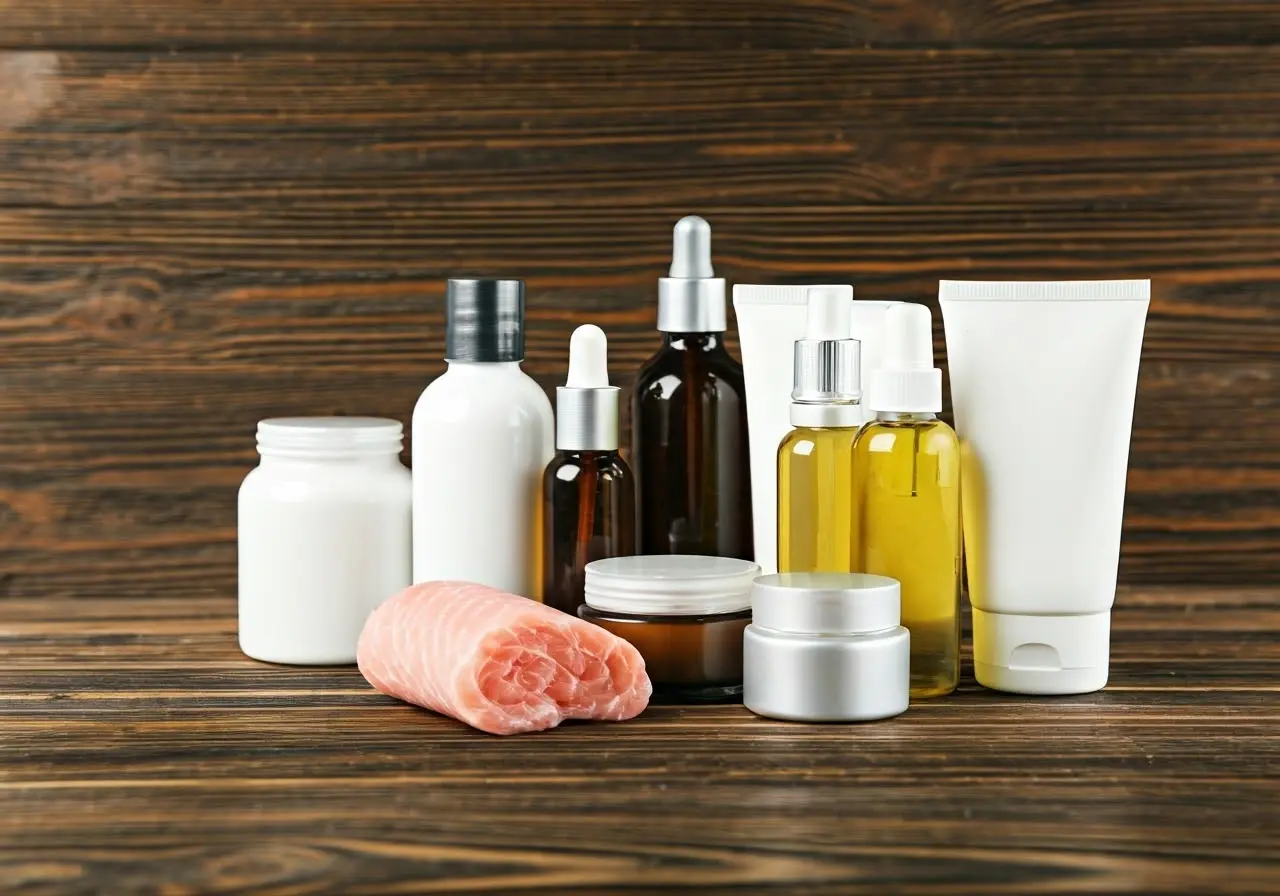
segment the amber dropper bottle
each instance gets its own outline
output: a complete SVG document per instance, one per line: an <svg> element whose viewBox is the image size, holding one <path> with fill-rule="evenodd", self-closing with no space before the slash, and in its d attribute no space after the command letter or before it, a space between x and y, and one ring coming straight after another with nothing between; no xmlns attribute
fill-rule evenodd
<svg viewBox="0 0 1280 896"><path fill-rule="evenodd" d="M632 462L635 466L640 496L640 548L642 554L689 554L753 559L751 496L743 369L725 348L726 311L723 278L716 277L712 264L710 226L703 218L688 215L675 225L670 275L659 280L658 329L663 333L664 345L638 372L632 403Z"/></svg>
<svg viewBox="0 0 1280 896"><path fill-rule="evenodd" d="M584 599L585 567L592 560L635 555L635 489L631 471L618 452L620 390L608 384L606 335L597 325L579 326L571 336L567 385L557 388L556 451L543 476L544 520L543 554L543 603L575 616Z"/></svg>

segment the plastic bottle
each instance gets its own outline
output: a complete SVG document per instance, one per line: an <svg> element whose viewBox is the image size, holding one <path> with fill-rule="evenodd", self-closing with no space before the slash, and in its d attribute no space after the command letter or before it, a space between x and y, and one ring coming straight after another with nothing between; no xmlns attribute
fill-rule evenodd
<svg viewBox="0 0 1280 896"><path fill-rule="evenodd" d="M414 581L445 580L472 581L537 599L541 590L541 475L553 453L553 417L550 402L540 386L521 370L524 345L524 283L514 280L449 280L447 298L446 372L427 387L415 406L412 425Z"/></svg>
<svg viewBox="0 0 1280 896"><path fill-rule="evenodd" d="M903 304L888 308L883 363L869 378L868 403L877 416L859 433L854 451L854 478L859 512L855 544L857 571L889 576L901 581L901 623L911 632L911 696L926 697L950 693L958 684L959 666L962 545L960 507L960 450L955 431L934 416L942 408L941 371L933 366L931 316L925 305Z"/></svg>
<svg viewBox="0 0 1280 896"><path fill-rule="evenodd" d="M689 215L675 224L670 275L660 280L657 328L664 333L664 345L638 373L632 404L632 463L636 473L639 502L639 546L641 554L690 554L732 557L747 560L753 558L751 501L746 408L742 366L728 354L723 342L726 323L724 280L715 276L711 261L711 230L705 219Z"/></svg>
<svg viewBox="0 0 1280 896"><path fill-rule="evenodd" d="M808 290L807 336L794 344L794 387L790 414L793 427L778 447L778 567L780 572L847 573L853 571L852 546L854 515L853 446L862 421L859 342L851 338L852 286L821 286Z"/></svg>
<svg viewBox="0 0 1280 896"><path fill-rule="evenodd" d="M635 493L632 472L618 452L620 389L609 385L607 369L607 339L600 327L584 325L576 329L571 337L567 383L557 389L556 452L543 477L544 538L543 601L550 606L575 616L583 601L586 564L595 560L635 554Z"/></svg>

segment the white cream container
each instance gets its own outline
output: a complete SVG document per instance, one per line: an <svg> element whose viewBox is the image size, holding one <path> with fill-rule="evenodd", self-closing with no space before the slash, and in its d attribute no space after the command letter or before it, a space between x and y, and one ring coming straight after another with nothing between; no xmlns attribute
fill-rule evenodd
<svg viewBox="0 0 1280 896"><path fill-rule="evenodd" d="M1033 694L1087 693L1104 687L1108 678L1110 614L1116 587L1127 464L1139 362L1150 291L1149 280L1060 282L987 282L941 281L940 288L956 428L961 441L962 515L973 623L974 672L980 684L997 690Z"/></svg>
<svg viewBox="0 0 1280 896"><path fill-rule="evenodd" d="M845 573L790 573L758 577L752 587L752 622L744 632L744 706L758 715L789 720L852 722L887 718L904 712L909 705L910 635L900 623L900 582L885 576Z"/></svg>
<svg viewBox="0 0 1280 896"><path fill-rule="evenodd" d="M355 663L357 641L368 615L382 602L411 583L411 473L399 462L403 427L397 421L375 417L271 418L258 423L259 466L249 473L240 488L238 506L239 581L239 643L243 652L256 659L278 663L315 665Z"/></svg>

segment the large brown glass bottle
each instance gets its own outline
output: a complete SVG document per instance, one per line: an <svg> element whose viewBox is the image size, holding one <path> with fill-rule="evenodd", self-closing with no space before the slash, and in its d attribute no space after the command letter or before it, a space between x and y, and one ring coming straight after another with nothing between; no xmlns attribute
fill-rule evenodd
<svg viewBox="0 0 1280 896"><path fill-rule="evenodd" d="M594 560L635 555L635 486L631 471L617 451L559 450L543 474L544 520L543 600L547 605L575 616L583 599L586 564Z"/></svg>
<svg viewBox="0 0 1280 896"><path fill-rule="evenodd" d="M639 545L641 554L697 554L753 559L753 549L746 406L742 366L726 351L722 332L664 332L664 345L639 371L632 399L632 464L636 474L639 498Z"/></svg>

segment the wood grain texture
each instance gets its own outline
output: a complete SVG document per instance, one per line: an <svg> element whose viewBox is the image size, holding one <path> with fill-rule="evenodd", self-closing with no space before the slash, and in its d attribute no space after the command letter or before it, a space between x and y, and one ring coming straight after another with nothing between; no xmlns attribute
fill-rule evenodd
<svg viewBox="0 0 1280 896"><path fill-rule="evenodd" d="M672 0L658 4L643 0L555 0L486 0L482 3L460 3L444 0L280 0L267 4L244 0L117 0L107 9L94 0L50 0L37 4L5 0L0 3L0 44L43 48L128 47L161 49L275 47L322 49L341 47L452 50L539 49L683 50L857 48L872 46L970 47L1071 46L1147 47L1268 44L1280 40L1280 23L1269 0L882 0Z"/></svg>
<svg viewBox="0 0 1280 896"><path fill-rule="evenodd" d="M176 892L299 893L656 891L663 888L786 893L1280 893L1280 590L1123 590L1115 610L1111 684L1102 694L1045 700L998 695L966 682L953 698L919 703L898 719L862 726L789 724L754 717L740 707L654 707L628 724L572 724L545 734L500 739L374 694L355 670L272 667L242 658L234 643L234 602L226 598L129 601L113 595L75 601L9 600L0 611L0 890L23 893Z"/></svg>
<svg viewBox="0 0 1280 896"><path fill-rule="evenodd" d="M234 488L253 462L253 422L277 414L373 413L407 420L417 393L441 368L443 279L468 272L523 277L530 283L529 369L548 390L563 376L568 332L588 320L610 332L614 380L625 383L657 343L652 311L674 219L696 210L714 223L718 269L733 282L855 281L860 297L934 301L938 278L1153 277L1155 286L1137 405L1121 575L1126 582L1280 582L1280 122L1280 8L1260 2L768 2L645 3L392 0L250 3L245 0L0 3L0 307L0 597L77 596L110 582L112 594L221 596L234 586Z"/></svg>

